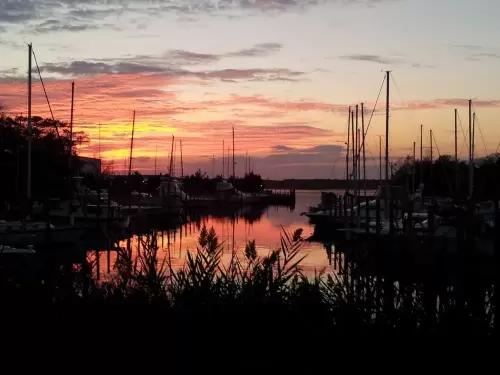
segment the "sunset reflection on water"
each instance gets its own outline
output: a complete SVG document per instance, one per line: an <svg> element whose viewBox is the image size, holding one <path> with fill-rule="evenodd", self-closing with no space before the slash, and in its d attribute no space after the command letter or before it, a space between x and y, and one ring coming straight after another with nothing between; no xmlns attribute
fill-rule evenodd
<svg viewBox="0 0 500 375"><path fill-rule="evenodd" d="M313 205L318 203L320 199L320 191L296 191L296 204L293 209L286 207L271 207L261 210L249 207L237 215L224 217L200 216L179 228L161 232L157 232L157 244L159 248L159 260L168 259L174 268L183 266L188 251L196 251L200 232L204 224L208 230L213 227L224 250L223 262L229 262L234 251L238 256L243 257L245 247L248 241L255 240L258 255L265 256L271 251L280 247L280 235L283 229L290 233L299 228L303 229L303 238L307 238L313 234L313 227L309 224L306 216L300 216L300 213L307 210L308 205ZM331 271L326 249L323 244L305 241L300 251L299 257L306 256L301 265L305 273L312 276L315 270ZM97 261L96 277L105 278L114 272L114 266L117 257L115 252L100 251L102 252L89 252L89 259ZM139 242L139 237L135 236L129 240L132 253L136 256ZM128 240L120 242L120 247L128 248Z"/></svg>

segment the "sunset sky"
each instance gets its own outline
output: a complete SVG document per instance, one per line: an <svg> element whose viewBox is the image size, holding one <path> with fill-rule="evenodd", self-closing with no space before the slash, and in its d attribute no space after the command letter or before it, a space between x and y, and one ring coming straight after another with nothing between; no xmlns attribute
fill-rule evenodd
<svg viewBox="0 0 500 375"><path fill-rule="evenodd" d="M411 152L413 142L420 143L420 124L424 125L424 146L429 144L429 129L433 129L438 149L435 155L453 152L453 109L458 107L461 126L467 132L468 121L467 100L472 98L477 116L476 151L477 156L496 152L500 138L500 47L499 0L330 0L316 1L272 0L213 1L193 0L1 0L0 5L0 102L11 115L26 114L28 51L26 43L32 43L55 117L66 122L70 117L71 81L75 80L75 126L91 135L91 143L78 151L85 156L98 156L98 124L101 124L100 156L105 161L113 160L114 172L123 171L129 153L132 115L136 110L136 125L133 168L146 173L153 173L156 148L158 171L166 172L172 135L183 144L184 173L193 173L198 167L212 175L212 158L215 154L215 173L221 173L222 142L231 147L231 127L235 127L236 171L240 176L244 170L244 155L248 151L255 171L267 178L343 178L345 174L345 148L348 106L365 102L367 125L384 78L383 70L392 70L390 153L393 161ZM367 150L370 177L378 176L378 137L385 134L385 94L383 90L368 131ZM50 114L37 73L33 77L33 114L48 117ZM468 154L460 126L459 149L463 158ZM176 145L176 171L180 171L180 146Z"/></svg>

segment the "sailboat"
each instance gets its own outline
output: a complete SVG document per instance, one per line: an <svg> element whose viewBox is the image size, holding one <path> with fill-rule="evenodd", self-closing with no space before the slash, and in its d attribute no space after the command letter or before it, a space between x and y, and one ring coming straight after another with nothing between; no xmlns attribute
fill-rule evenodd
<svg viewBox="0 0 500 375"><path fill-rule="evenodd" d="M4 245L35 245L43 243L47 240L46 234L50 231L50 240L52 243L57 242L71 243L79 240L84 231L83 228L55 228L50 222L36 221L31 221L31 208L24 221L12 221L0 220L0 242ZM32 141L32 78L31 74L32 68L32 44L28 44L29 55L28 66L28 116L27 120L28 124L28 134L27 139L28 145L27 149L28 153L27 176L27 200L30 201L31 197L31 183Z"/></svg>
<svg viewBox="0 0 500 375"><path fill-rule="evenodd" d="M373 197L369 202L361 202L353 207L346 210L344 216L335 216L333 210L327 209L304 213L314 224L319 225L333 226L337 228L341 228L354 225L360 228L361 220L374 223L376 217L377 209L376 205L377 199L381 201L379 212L382 219L381 224L385 227L389 227L389 201L396 198L402 202L408 196L403 186L394 186L390 184L389 165L389 126L390 94L390 71L387 71L385 76L386 90L386 131L385 154L385 181L381 181L380 185ZM363 105L361 108L361 119L363 131L362 138L360 135L358 125L358 105L354 112L349 106L348 129L348 136L346 160L346 177L349 181L349 142L352 142L352 179L354 183L354 196L358 198L360 191L358 181L360 174L360 154L365 146L364 120ZM382 171L382 162L380 159L380 167ZM353 139L348 139L350 134ZM395 219L396 222L401 219ZM366 206L368 203L368 210Z"/></svg>

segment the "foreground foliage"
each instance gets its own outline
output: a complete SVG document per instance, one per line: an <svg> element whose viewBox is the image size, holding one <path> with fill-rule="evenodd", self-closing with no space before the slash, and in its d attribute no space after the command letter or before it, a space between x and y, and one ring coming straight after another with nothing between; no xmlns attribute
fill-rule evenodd
<svg viewBox="0 0 500 375"><path fill-rule="evenodd" d="M189 353L216 353L223 348L226 355L241 355L247 351L271 351L297 341L305 345L301 352L302 356L315 356L326 349L319 343L329 343L335 337L414 335L487 335L494 332L493 295L490 291L475 304L461 304L460 296L448 288L445 294L438 294L439 288L427 285L400 285L381 279L359 278L355 280L345 275L318 273L311 278L304 275L300 251L303 241L300 229L291 235L283 231L280 248L263 257L258 256L255 241L249 241L243 255L224 253L214 230L203 228L196 251L188 253L185 264L181 269L175 269L171 261L161 253L154 236L142 237L139 254L133 256L131 250L121 249L115 267L115 276L107 282L98 282L92 276L93 264L88 262L79 270L64 268L57 274L57 278L45 279L44 285L4 287L4 299L11 308L11 320L27 316L27 312L36 311L44 325L38 326L30 319L27 324L67 334L76 328L90 332L104 331L114 335L168 337L168 342L179 356L185 356Z"/></svg>

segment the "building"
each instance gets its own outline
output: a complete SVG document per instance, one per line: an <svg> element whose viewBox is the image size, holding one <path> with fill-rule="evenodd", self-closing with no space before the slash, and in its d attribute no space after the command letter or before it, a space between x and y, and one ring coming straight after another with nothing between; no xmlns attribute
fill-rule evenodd
<svg viewBox="0 0 500 375"><path fill-rule="evenodd" d="M101 159L79 156L80 161L81 165L80 169L80 173L85 174L92 174L96 176L101 174Z"/></svg>

